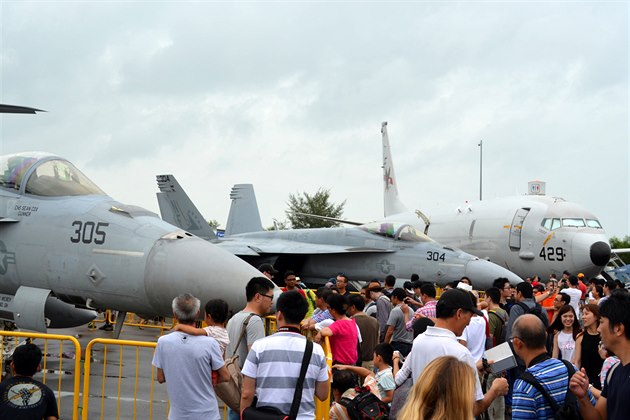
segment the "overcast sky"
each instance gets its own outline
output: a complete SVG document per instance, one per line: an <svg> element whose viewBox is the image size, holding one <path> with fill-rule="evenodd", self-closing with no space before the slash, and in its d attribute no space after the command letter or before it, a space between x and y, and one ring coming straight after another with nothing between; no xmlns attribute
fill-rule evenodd
<svg viewBox="0 0 630 420"><path fill-rule="evenodd" d="M361 221L375 220L383 215L380 123L387 120L401 198L410 208L456 207L479 196L479 139L484 145L484 199L525 193L530 179L547 181L547 193L579 203L597 214L611 237L629 234L628 2L330 2L115 2L0 1L0 103L34 106L49 111L41 115L0 115L0 153L42 149L68 158L113 198L157 211L155 174L173 173L208 219L217 219L224 227L230 206L229 191L234 183L254 183L264 226L283 219L288 194L330 187L334 201L347 200L345 218Z"/></svg>

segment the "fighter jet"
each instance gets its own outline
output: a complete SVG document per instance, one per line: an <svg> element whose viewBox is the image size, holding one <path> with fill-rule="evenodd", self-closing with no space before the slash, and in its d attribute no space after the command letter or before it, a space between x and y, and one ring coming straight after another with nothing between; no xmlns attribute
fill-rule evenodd
<svg viewBox="0 0 630 420"><path fill-rule="evenodd" d="M408 223L448 246L459 248L476 256L491 261L508 269L523 278L534 275L539 275L545 278L552 274L560 275L564 270L574 273L582 272L589 278L598 275L610 259L611 249L605 233L597 217L581 206L558 197L534 194L471 202L453 211L438 210L427 216L420 211L411 212L400 202L387 131L387 122L383 122L381 127L383 150L384 220ZM540 184L532 183L532 192L538 192Z"/></svg>
<svg viewBox="0 0 630 420"><path fill-rule="evenodd" d="M176 180L173 175L158 175L157 179L160 191L157 195L162 218L186 231L205 238L256 266L265 262L272 262L281 273L286 269L296 270L304 282L312 285L324 283L338 272L346 272L352 280L359 282L377 278L381 279L390 274L400 279L409 279L414 272L423 280L435 282L441 285L465 276L469 276L477 287L489 287L496 277L507 277L514 284L522 280L505 269L461 251L446 247L434 241L411 226L403 223L377 222L356 227L263 231L252 184L237 184L231 191L232 202L224 238L217 238L202 216Z"/></svg>
<svg viewBox="0 0 630 420"><path fill-rule="evenodd" d="M82 325L95 317L94 309L112 309L124 312L117 319L122 320L126 311L147 315L172 315L171 302L174 297L185 292L192 293L204 302L212 298L223 298L234 310L245 306L245 286L248 280L261 273L230 253L161 220L157 215L139 207L119 203L105 193L67 160L49 153L31 152L0 156L0 318L13 321L21 328L45 332L47 327L60 328ZM122 321L116 324L116 336L120 331Z"/></svg>

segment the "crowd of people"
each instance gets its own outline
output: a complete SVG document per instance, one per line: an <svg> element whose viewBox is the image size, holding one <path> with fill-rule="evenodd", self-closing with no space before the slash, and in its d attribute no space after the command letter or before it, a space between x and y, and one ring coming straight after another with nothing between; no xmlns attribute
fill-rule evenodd
<svg viewBox="0 0 630 420"><path fill-rule="evenodd" d="M376 410L382 418L416 419L556 419L560 410L589 419L622 419L630 410L630 399L622 397L630 390L630 295L619 282L591 279L586 286L583 276L564 273L561 280L552 275L545 284L536 275L513 287L506 278L498 278L480 299L470 278L447 284L439 297L435 284L421 281L416 275L400 289L392 275L366 283L358 293L350 293L349 276L342 272L318 290L307 289L293 271L284 272L282 292L275 301L277 332L266 336L264 319L271 311L274 301L274 276L278 274L271 264L260 266L261 276L250 279L245 289L246 306L231 316L227 303L219 299L210 300L204 306L205 328L196 325L201 313L201 301L187 293L173 299L172 308L176 325L171 333L159 338L153 359L158 382L166 384L170 402L169 419L221 419L215 388L234 379L225 362L233 363L241 370L240 399L228 409L228 419L248 419L251 408L286 414L293 412L298 420L314 419L316 400L332 399L329 416L333 420L355 419L358 410ZM21 387L38 388L48 403L37 409L47 413L57 412L46 386L32 379L42 356L35 345L16 351L12 365ZM485 360L485 351L496 346L508 346L515 358L515 367L503 372L493 370L493 360ZM319 344L325 336L329 339L333 362L331 384L325 353ZM1 401L0 416L20 409ZM14 385L2 383L0 390Z"/></svg>
<svg viewBox="0 0 630 420"><path fill-rule="evenodd" d="M180 410L176 396L187 390L176 377L169 383L169 374L186 379L190 387L193 370L198 375L199 368L193 363L188 367L173 356L177 368L168 373L168 342L178 343L179 348L170 350L181 358L181 347L193 347L193 337L215 337L217 345L204 350L211 359L221 359L209 364L216 372L205 379L206 384L215 384L225 379L222 362L228 355L237 355L243 378L240 409L227 411L230 419L239 419L247 407L269 408L287 414L294 398L307 336L315 343L304 379L297 419L313 419L316 399L332 399L329 418L343 420L354 418L361 405L380 403L389 418L410 419L449 419L460 418L507 419L555 419L558 410L570 408L586 419L622 418L630 403L620 395L630 387L630 296L619 284L592 279L586 287L581 277L565 273L560 280L552 276L544 285L536 275L513 287L507 279L500 278L479 298L468 278L446 285L439 297L435 285L416 278L397 289L395 277L389 275L382 283L376 279L362 286L359 293L349 293L349 276L341 272L327 284L313 291L305 287L293 271L284 272L282 293L276 302L277 332L266 337L262 318L270 312L273 302L275 268L268 264L259 268L264 275L251 279L246 288L247 305L226 323L228 308L217 301L209 301L205 308L207 328L200 329L180 320L174 303L178 338L160 338L154 362L159 369L158 379L166 380L173 410ZM495 372L484 356L486 350L506 343L513 352L517 366L504 372ZM208 397L197 411L192 410L189 397L186 402L190 415L217 418L217 410L208 410L208 404L216 405L216 399ZM333 362L329 397L328 373L324 352L319 344L325 336L329 339Z"/></svg>

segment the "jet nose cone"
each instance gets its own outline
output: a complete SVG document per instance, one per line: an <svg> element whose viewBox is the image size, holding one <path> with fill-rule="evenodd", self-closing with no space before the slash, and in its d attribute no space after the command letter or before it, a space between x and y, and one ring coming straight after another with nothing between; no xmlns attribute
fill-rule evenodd
<svg viewBox="0 0 630 420"><path fill-rule="evenodd" d="M607 242L599 241L592 244L590 248L590 258L593 264L597 266L605 266L610 259L611 255L611 248Z"/></svg>
<svg viewBox="0 0 630 420"><path fill-rule="evenodd" d="M190 293L200 299L202 307L209 299L223 299L228 303L230 310L237 311L246 305L245 286L252 277L258 277L262 274L245 262L231 254L199 238L182 235L171 235L171 237L158 240L152 249L149 255L145 272L145 287L150 305L157 313L167 315L172 314L171 305L173 298L183 293Z"/></svg>
<svg viewBox="0 0 630 420"><path fill-rule="evenodd" d="M469 262L466 266L465 275L471 279L474 288L478 290L484 290L491 287L494 280L501 277L508 279L512 285L522 282L522 279L510 271L494 263L481 259L476 259Z"/></svg>

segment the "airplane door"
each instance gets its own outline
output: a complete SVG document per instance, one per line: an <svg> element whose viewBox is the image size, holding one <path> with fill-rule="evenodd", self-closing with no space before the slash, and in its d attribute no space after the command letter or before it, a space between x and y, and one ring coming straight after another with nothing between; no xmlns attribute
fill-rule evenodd
<svg viewBox="0 0 630 420"><path fill-rule="evenodd" d="M521 239L522 229L523 223L526 217L530 210L526 208L519 208L514 217L510 228L509 237L509 245L510 249L515 250L519 250L521 247Z"/></svg>

